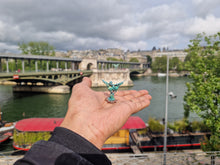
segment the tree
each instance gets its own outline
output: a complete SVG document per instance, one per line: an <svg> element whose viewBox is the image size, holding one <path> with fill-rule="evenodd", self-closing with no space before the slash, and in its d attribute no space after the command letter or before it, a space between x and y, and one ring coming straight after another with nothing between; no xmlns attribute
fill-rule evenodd
<svg viewBox="0 0 220 165"><path fill-rule="evenodd" d="M138 62L140 61L136 58L134 57L130 59L129 62Z"/></svg>
<svg viewBox="0 0 220 165"><path fill-rule="evenodd" d="M54 47L46 42L40 41L41 42L36 42L30 41L32 42L25 43L23 42L18 44L19 48L19 50L21 50L23 54L41 55L54 56L55 54Z"/></svg>
<svg viewBox="0 0 220 165"><path fill-rule="evenodd" d="M180 61L178 57L172 57L174 58L170 59L169 64L169 69L175 71L179 72L182 71L183 67L181 66L183 66L181 61Z"/></svg>
<svg viewBox="0 0 220 165"><path fill-rule="evenodd" d="M149 67L151 67L152 61L152 57L148 55L146 56L147 58L147 62Z"/></svg>
<svg viewBox="0 0 220 165"><path fill-rule="evenodd" d="M123 61L123 59L119 59L114 57L109 57L108 56L107 61Z"/></svg>
<svg viewBox="0 0 220 165"><path fill-rule="evenodd" d="M156 57L154 62L152 64L152 70L155 72L166 72L167 57L168 56L163 56L161 57Z"/></svg>
<svg viewBox="0 0 220 165"><path fill-rule="evenodd" d="M208 36L204 33L202 34L198 34L196 38L190 41L192 45L189 45L188 52L189 56L186 62L188 67L191 71L190 76L192 81L189 83L187 83L187 91L184 97L184 103L185 117L189 116L189 112L194 112L204 120L204 122L211 132L211 135L209 139L206 139L205 145L201 145L204 151L216 151L220 149L220 75L219 71L220 57L220 32L214 35Z"/></svg>

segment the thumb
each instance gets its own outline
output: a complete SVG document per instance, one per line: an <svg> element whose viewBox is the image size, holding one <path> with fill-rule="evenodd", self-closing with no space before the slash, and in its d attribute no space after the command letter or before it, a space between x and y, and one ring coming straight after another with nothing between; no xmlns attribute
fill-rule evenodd
<svg viewBox="0 0 220 165"><path fill-rule="evenodd" d="M84 77L81 83L84 85L87 85L85 86L91 87L92 83L91 79L87 77Z"/></svg>

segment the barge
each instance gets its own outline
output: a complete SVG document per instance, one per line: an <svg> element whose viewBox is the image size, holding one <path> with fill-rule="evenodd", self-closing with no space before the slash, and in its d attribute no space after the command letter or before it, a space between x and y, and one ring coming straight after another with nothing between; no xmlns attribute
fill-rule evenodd
<svg viewBox="0 0 220 165"><path fill-rule="evenodd" d="M2 121L2 115L1 117L2 113L0 108L0 143L2 143L9 139L12 135L12 133L15 127L15 122L10 122Z"/></svg>
<svg viewBox="0 0 220 165"><path fill-rule="evenodd" d="M102 149L105 152L121 152L125 151L137 153L141 153L143 151L150 151L163 150L163 138L164 138L163 134L156 134L150 131L149 127L147 127L144 121L139 117L135 116L131 116L120 130L113 135L108 139L106 141ZM30 118L28 119L24 119L17 122L15 126L13 137L13 148L20 150L28 151L35 142L39 140L47 140L49 139L54 128L60 126L64 118ZM185 133L183 134L179 133L167 134L167 149L185 149L200 148L201 142L205 136L209 136L209 133Z"/></svg>

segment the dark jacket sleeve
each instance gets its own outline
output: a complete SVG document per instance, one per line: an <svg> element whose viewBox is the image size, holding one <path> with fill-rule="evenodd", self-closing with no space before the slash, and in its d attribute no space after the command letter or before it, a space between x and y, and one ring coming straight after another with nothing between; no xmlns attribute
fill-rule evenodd
<svg viewBox="0 0 220 165"><path fill-rule="evenodd" d="M15 161L15 165L55 165L71 165L75 164L82 165L93 165L91 164L98 165L110 165L111 163L110 161L105 154L84 138L68 129L60 127L56 127L51 137L48 141L39 141L34 144L30 150L26 153L24 157L16 162Z"/></svg>

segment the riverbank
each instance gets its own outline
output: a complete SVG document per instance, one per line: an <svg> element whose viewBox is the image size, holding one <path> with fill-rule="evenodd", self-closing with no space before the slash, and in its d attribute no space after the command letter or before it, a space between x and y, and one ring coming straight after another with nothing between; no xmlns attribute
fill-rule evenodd
<svg viewBox="0 0 220 165"><path fill-rule="evenodd" d="M145 73L141 74L132 74L130 75L136 77L151 76L155 76L162 77L166 76L166 73L154 73L151 71L147 70ZM169 77L184 77L189 75L189 72L184 72L186 71L178 73L176 72L169 72Z"/></svg>

